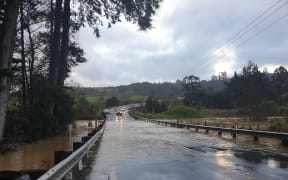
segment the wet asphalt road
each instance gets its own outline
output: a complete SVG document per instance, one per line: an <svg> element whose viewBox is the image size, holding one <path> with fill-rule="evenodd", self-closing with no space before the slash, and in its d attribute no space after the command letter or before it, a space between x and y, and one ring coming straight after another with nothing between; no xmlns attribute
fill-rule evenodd
<svg viewBox="0 0 288 180"><path fill-rule="evenodd" d="M195 132L185 129L179 129L151 124L146 122L131 119L128 115L124 115L122 119L111 116L107 122L105 131L92 157L89 173L85 175L85 179L98 180L106 179L115 180L182 180L195 179L199 180L212 179L272 179L288 179L288 158L284 156L279 157L268 153L256 150L238 147L232 142L226 141L218 137Z"/></svg>

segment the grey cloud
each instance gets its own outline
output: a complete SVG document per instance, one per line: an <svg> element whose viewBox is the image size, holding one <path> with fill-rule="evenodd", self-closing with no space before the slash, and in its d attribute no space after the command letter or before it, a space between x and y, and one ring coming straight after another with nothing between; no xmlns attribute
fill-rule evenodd
<svg viewBox="0 0 288 180"><path fill-rule="evenodd" d="M83 86L96 86L125 84L142 81L169 81L184 78L182 77L191 73L206 79L211 77L215 70L213 64L222 60L224 61L226 57L213 57L206 59L202 59L226 43L226 41L247 24L262 11L274 3L276 1L270 0L245 0L241 1L221 0L217 1L207 0L200 0L194 1L184 0L178 1L168 0L164 0L163 5L155 19L154 24L155 28L147 32L141 32L137 31L137 27L130 25L126 22L117 24L109 29L102 28L102 38L96 39L91 30L85 29L81 30L79 37L80 45L84 48L88 62L74 69L75 73L71 77L75 79L81 75L81 80L86 79ZM274 25L264 33L252 40L234 50L237 56L233 65L234 70L238 70L251 59L261 67L267 64L279 64L287 66L288 33L288 17L282 21ZM266 22L268 24L287 12L288 6L286 7ZM265 26L258 26L247 38ZM242 42L238 40L234 46ZM246 39L242 37L242 41Z"/></svg>

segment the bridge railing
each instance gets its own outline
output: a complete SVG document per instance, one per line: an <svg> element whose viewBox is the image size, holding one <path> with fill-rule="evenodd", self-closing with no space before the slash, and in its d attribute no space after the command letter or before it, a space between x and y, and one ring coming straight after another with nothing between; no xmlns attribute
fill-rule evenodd
<svg viewBox="0 0 288 180"><path fill-rule="evenodd" d="M90 149L95 143L99 138L104 131L105 120L103 123L98 126L98 130L96 130L94 135L84 144L79 148L76 150L66 158L58 163L39 178L39 180L59 180L65 177L80 160L87 154Z"/></svg>

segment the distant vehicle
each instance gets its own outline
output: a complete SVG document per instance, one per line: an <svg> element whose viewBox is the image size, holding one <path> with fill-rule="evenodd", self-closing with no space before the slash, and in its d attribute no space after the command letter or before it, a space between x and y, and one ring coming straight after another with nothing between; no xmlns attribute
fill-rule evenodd
<svg viewBox="0 0 288 180"><path fill-rule="evenodd" d="M116 116L122 116L122 113L120 112L116 112Z"/></svg>

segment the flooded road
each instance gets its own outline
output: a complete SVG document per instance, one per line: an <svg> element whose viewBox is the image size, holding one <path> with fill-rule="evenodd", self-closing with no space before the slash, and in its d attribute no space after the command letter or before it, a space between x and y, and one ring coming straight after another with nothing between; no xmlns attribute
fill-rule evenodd
<svg viewBox="0 0 288 180"><path fill-rule="evenodd" d="M134 120L125 115L124 119L118 119L111 117L107 122L105 132L99 143L90 157L91 162L89 170L83 174L83 179L95 179L100 180L105 179L116 180L158 180L217 179L287 179L288 175L288 157L274 154L264 151L248 148L223 139L218 137L195 132L191 130L174 128L157 125L141 121Z"/></svg>

